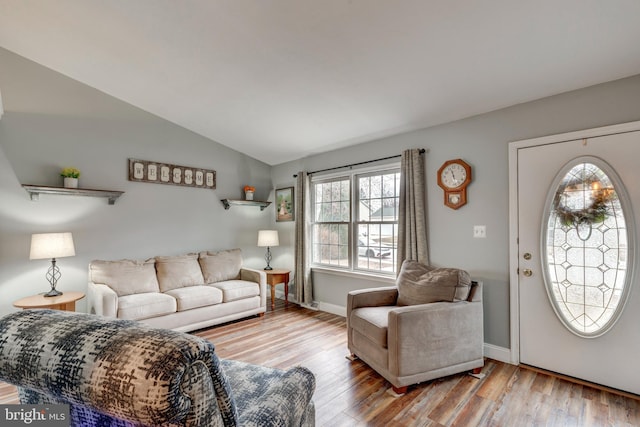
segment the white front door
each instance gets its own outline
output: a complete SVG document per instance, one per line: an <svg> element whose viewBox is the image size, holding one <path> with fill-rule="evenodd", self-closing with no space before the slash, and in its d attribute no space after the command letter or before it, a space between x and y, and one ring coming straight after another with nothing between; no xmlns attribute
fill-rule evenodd
<svg viewBox="0 0 640 427"><path fill-rule="evenodd" d="M519 360L523 363L640 395L640 288L634 269L640 250L635 250L640 224L640 132L626 132L574 140L555 141L546 137L540 145L521 144L514 152L517 163L517 251L511 250L513 257L517 252L517 277L517 299L519 314ZM580 182L584 176L610 178L615 192L602 193L600 186L605 184L593 178ZM580 196L575 203L570 201L576 194Z"/></svg>

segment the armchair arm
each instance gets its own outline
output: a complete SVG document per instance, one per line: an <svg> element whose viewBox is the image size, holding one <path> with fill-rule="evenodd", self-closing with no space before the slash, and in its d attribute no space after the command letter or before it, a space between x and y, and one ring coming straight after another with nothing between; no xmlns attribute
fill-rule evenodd
<svg viewBox="0 0 640 427"><path fill-rule="evenodd" d="M88 285L87 292L88 312L91 314L95 314L103 316L116 318L118 309L118 297L115 291L106 285L89 282Z"/></svg>
<svg viewBox="0 0 640 427"><path fill-rule="evenodd" d="M347 304L347 315L352 310L361 307L370 307L395 305L398 297L398 289L394 286L389 287L372 288L352 291L348 293Z"/></svg>
<svg viewBox="0 0 640 427"><path fill-rule="evenodd" d="M396 375L403 376L424 372L483 358L483 309L482 302L466 302L443 302L401 307L391 310L389 314L388 331L389 370Z"/></svg>

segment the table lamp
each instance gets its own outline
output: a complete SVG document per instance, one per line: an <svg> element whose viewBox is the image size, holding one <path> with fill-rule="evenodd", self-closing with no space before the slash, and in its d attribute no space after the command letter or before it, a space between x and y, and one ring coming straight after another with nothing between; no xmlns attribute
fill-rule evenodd
<svg viewBox="0 0 640 427"><path fill-rule="evenodd" d="M30 255L30 260L41 259L47 259L51 258L51 265L46 273L46 277L51 286L51 290L43 296L47 297L52 297L64 294L56 289L57 282L61 276L60 271L56 264L56 258L75 256L75 250L72 235L69 231L63 233L50 233L32 234L31 242Z"/></svg>
<svg viewBox="0 0 640 427"><path fill-rule="evenodd" d="M267 247L267 251L265 257L267 265L263 270L270 270L274 269L270 266L270 262L272 257L270 250L270 247L277 246L279 245L279 241L278 234L277 230L259 230L257 247Z"/></svg>

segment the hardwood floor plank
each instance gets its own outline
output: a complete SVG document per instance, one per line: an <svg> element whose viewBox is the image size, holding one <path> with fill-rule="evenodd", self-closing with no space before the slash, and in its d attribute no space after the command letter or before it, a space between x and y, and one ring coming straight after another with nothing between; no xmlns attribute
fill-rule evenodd
<svg viewBox="0 0 640 427"><path fill-rule="evenodd" d="M214 343L219 356L285 369L297 365L308 367L316 375L316 390L313 398L316 408L316 423L317 427L402 426L439 427L450 426L477 427L546 426L551 427L640 426L640 396L626 394L615 394L610 391L526 367L510 365L487 358L483 370L485 378L477 379L465 374L453 375L410 387L405 395L394 397L387 392L391 385L360 360L352 361L345 359L348 354L345 318L327 313L304 309L292 304L285 309L283 300L277 300L275 311L269 310L263 318L255 317L193 332ZM18 403L17 391L14 386L0 383L0 404Z"/></svg>

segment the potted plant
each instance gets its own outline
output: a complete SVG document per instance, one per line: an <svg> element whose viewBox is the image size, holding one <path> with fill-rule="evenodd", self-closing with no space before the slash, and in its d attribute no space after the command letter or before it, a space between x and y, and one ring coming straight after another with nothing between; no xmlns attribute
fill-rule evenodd
<svg viewBox="0 0 640 427"><path fill-rule="evenodd" d="M78 179L80 175L80 171L78 169L71 167L62 168L61 175L64 179L64 184L63 184L65 188L78 188Z"/></svg>
<svg viewBox="0 0 640 427"><path fill-rule="evenodd" d="M247 185L245 187L244 185L245 199L246 200L253 200L254 197L255 187Z"/></svg>

